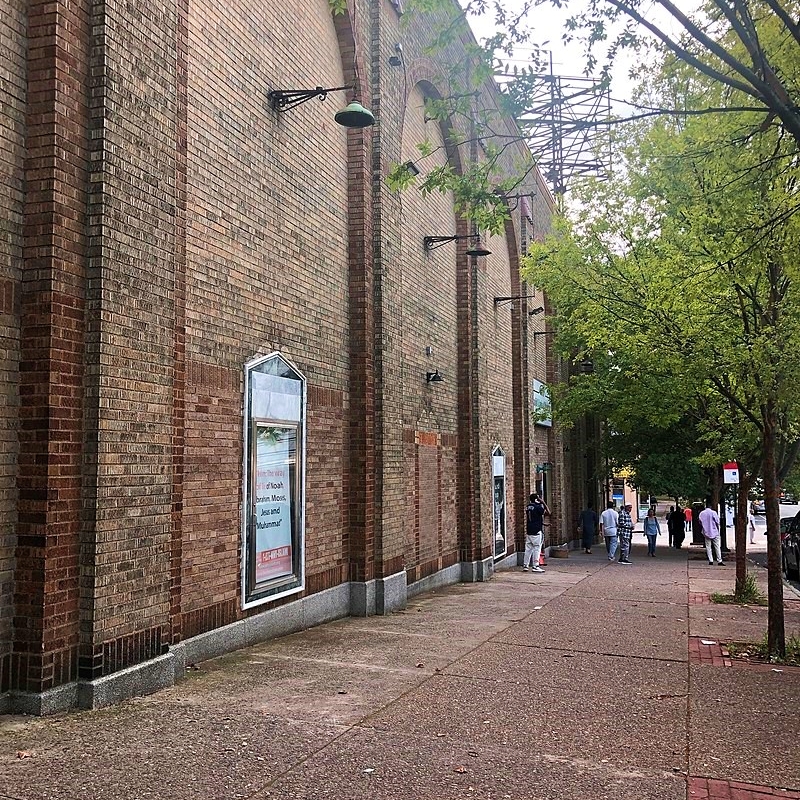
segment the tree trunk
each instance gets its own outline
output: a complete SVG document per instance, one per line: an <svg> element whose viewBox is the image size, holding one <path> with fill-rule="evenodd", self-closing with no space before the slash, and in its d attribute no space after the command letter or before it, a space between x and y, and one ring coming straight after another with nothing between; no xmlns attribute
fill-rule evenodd
<svg viewBox="0 0 800 800"><path fill-rule="evenodd" d="M739 596L744 590L747 573L746 557L747 531L749 516L749 491L753 484L755 478L749 473L745 474L740 464L740 482L738 486L735 521L736 582L734 595Z"/></svg>
<svg viewBox="0 0 800 800"><path fill-rule="evenodd" d="M768 649L770 655L783 657L785 653L785 640L782 573L781 562L779 488L776 465L776 416L773 403L767 403L764 414L764 427L762 435L763 451L763 466L762 475L764 484L767 528L768 566Z"/></svg>

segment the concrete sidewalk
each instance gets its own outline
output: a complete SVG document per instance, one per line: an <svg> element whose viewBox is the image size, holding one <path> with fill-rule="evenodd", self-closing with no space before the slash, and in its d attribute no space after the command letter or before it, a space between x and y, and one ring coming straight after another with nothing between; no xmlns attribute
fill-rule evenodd
<svg viewBox="0 0 800 800"><path fill-rule="evenodd" d="M210 798L415 798L536 798L540 800L645 800L800 798L800 670L731 662L717 642L760 638L766 628L766 609L707 604L707 592L733 589L734 567L715 567L662 547L653 560L637 535L630 568L608 563L602 548L551 561L545 574L505 571L486 584L462 584L415 598L406 611L383 617L345 619L198 665L176 687L111 708L47 718L0 717L0 797L20 799L121 800ZM800 601L787 602L787 633L800 634Z"/></svg>

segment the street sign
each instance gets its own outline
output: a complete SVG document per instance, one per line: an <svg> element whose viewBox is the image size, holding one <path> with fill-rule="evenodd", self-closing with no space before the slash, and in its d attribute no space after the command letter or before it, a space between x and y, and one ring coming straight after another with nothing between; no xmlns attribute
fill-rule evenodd
<svg viewBox="0 0 800 800"><path fill-rule="evenodd" d="M735 462L724 463L723 469L724 471L724 484L739 484L739 475L738 464Z"/></svg>

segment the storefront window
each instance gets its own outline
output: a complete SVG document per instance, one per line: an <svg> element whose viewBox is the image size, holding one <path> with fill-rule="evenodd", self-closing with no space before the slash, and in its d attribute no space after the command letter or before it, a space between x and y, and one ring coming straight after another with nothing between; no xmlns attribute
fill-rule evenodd
<svg viewBox="0 0 800 800"><path fill-rule="evenodd" d="M243 608L300 591L304 588L303 552L304 547L304 467L305 381L302 375L278 353L247 363L245 370L245 442L243 512L243 563L242 568Z"/></svg>

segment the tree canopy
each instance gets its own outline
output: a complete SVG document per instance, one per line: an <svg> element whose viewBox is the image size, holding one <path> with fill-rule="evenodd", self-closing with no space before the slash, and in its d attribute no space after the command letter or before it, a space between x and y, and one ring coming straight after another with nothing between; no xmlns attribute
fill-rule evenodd
<svg viewBox="0 0 800 800"><path fill-rule="evenodd" d="M696 457L696 464L740 458L761 468L767 497L771 566L771 602L779 602L780 582L777 499L780 482L795 460L800 429L800 265L795 257L800 243L796 142L779 126L755 126L752 110L713 116L673 115L640 122L628 129L622 170L610 182L585 186L580 211L571 223L563 221L557 235L532 247L523 270L525 280L544 289L559 312L553 323L562 334L555 342L565 355L592 356L595 362L594 382L629 385L615 409L604 408L611 425L632 426L632 419L666 431L687 415L696 418L705 453ZM689 108L723 100L730 88L704 77L687 82L686 66L667 55L658 74L644 88L644 92L681 94ZM782 629L770 633L772 645L782 649ZM582 388L572 385L561 396L581 398Z"/></svg>

